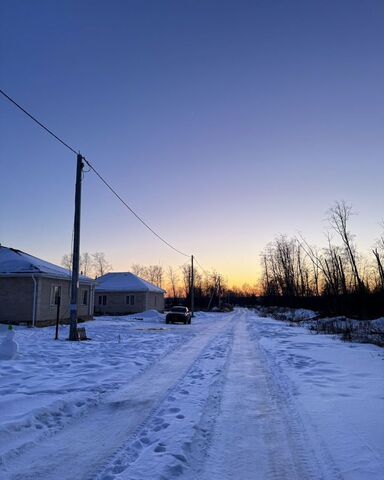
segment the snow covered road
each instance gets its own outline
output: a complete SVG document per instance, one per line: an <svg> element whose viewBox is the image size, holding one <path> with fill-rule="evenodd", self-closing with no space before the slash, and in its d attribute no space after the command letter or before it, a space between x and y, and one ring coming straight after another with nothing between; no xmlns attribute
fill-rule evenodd
<svg viewBox="0 0 384 480"><path fill-rule="evenodd" d="M7 480L35 479L162 480L180 478L187 480L241 480L314 479L377 480L382 479L384 446L382 411L384 400L383 352L378 347L343 343L333 337L312 335L307 330L266 318L260 318L253 312L239 308L230 314L199 314L190 325L164 326L162 317L139 321L129 317L122 319L105 317L85 325L93 341L75 346L67 342L51 342L50 329L38 330L18 329L21 352L19 360L1 363L0 390L0 478Z"/></svg>

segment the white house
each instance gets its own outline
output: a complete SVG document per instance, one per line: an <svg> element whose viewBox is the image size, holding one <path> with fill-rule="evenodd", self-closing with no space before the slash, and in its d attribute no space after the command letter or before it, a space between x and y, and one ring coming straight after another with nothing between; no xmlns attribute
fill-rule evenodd
<svg viewBox="0 0 384 480"><path fill-rule="evenodd" d="M99 277L96 281L95 298L95 313L100 314L124 314L141 312L149 309L153 309L161 311L164 310L164 298L165 290L162 289L129 272L119 272L117 273L109 273Z"/></svg>

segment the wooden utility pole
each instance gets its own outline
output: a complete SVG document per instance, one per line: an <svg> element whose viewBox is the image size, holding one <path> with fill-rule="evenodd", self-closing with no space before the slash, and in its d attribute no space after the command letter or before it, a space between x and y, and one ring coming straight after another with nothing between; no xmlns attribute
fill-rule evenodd
<svg viewBox="0 0 384 480"><path fill-rule="evenodd" d="M73 243L72 271L71 288L70 311L70 322L69 341L78 341L77 323L78 309L78 298L79 276L80 243L80 228L81 206L81 193L82 173L84 165L82 155L78 154L77 157L76 185L75 196L74 232Z"/></svg>
<svg viewBox="0 0 384 480"><path fill-rule="evenodd" d="M191 307L192 317L194 317L194 257L195 256L191 255Z"/></svg>

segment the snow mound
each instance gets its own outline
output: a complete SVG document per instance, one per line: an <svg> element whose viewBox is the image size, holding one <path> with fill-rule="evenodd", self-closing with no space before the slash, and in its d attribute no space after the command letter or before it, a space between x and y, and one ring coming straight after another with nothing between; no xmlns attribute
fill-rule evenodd
<svg viewBox="0 0 384 480"><path fill-rule="evenodd" d="M308 328L316 333L335 334L340 334L342 339L348 341L355 341L363 343L372 343L380 346L384 346L384 318L380 318L375 320L363 320L351 319L344 316L337 316L339 317L321 318L308 324Z"/></svg>
<svg viewBox="0 0 384 480"><path fill-rule="evenodd" d="M317 316L316 312L306 309L298 309L293 311L293 321L303 321L307 320L312 319Z"/></svg>
<svg viewBox="0 0 384 480"><path fill-rule="evenodd" d="M371 327L372 329L376 329L377 332L384 333L384 317L382 317L371 321Z"/></svg>
<svg viewBox="0 0 384 480"><path fill-rule="evenodd" d="M261 317L266 317L270 316L278 320L293 322L303 322L311 320L317 318L318 314L312 310L304 309L298 309L286 307L279 307L273 306L271 307L259 307L257 310Z"/></svg>
<svg viewBox="0 0 384 480"><path fill-rule="evenodd" d="M143 320L141 321L150 322L164 322L164 314L162 314L156 310L151 309L153 310L148 310L143 312L134 314L127 316L128 319Z"/></svg>

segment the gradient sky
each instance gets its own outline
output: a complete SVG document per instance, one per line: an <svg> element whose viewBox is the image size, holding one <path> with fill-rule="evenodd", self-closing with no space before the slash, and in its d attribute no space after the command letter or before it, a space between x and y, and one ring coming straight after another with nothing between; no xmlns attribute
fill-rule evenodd
<svg viewBox="0 0 384 480"><path fill-rule="evenodd" d="M149 224L178 248L195 255L206 269L214 268L225 275L230 283L256 282L260 250L279 233L294 235L301 232L309 241L324 246L325 213L335 200L344 199L358 212L351 225L362 252L367 252L380 232L384 201L384 2L380 0L257 1L231 0L139 0L83 1L0 0L0 87L87 157L128 202ZM70 250L73 220L75 157L5 100L0 97L1 159L0 190L0 242L57 263ZM131 263L181 265L185 260L157 240L129 214L91 172L84 179L81 251L104 251L116 270L129 270Z"/></svg>

